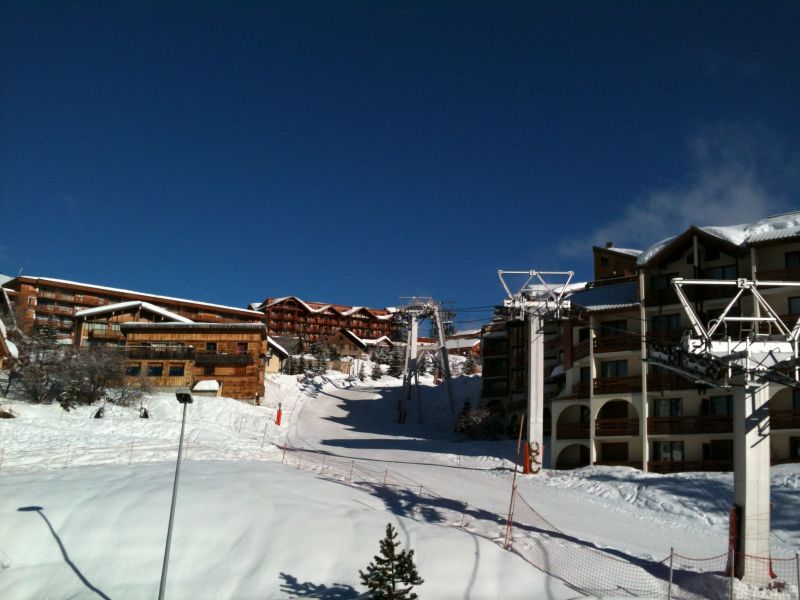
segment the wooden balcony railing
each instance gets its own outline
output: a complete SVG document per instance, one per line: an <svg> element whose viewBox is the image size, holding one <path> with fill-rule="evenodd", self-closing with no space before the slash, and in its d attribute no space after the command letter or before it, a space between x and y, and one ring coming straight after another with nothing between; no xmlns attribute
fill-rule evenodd
<svg viewBox="0 0 800 600"><path fill-rule="evenodd" d="M589 398L590 394L590 388L589 383L580 382L573 385L572 388L572 394L578 398Z"/></svg>
<svg viewBox="0 0 800 600"><path fill-rule="evenodd" d="M733 460L708 460L704 461L648 461L648 470L652 472L659 473L694 472L695 471L731 471L733 467Z"/></svg>
<svg viewBox="0 0 800 600"><path fill-rule="evenodd" d="M789 267L787 268L758 271L757 276L758 280L787 281L800 281L800 268L796 267Z"/></svg>
<svg viewBox="0 0 800 600"><path fill-rule="evenodd" d="M594 343L594 353L603 353L638 350L641 346L641 340L638 335L610 334L608 335L601 335L595 338Z"/></svg>
<svg viewBox="0 0 800 600"><path fill-rule="evenodd" d="M194 358L194 348L188 347L152 347L142 346L138 347L135 346L131 347L126 347L125 351L129 359L138 360L190 360Z"/></svg>
<svg viewBox="0 0 800 600"><path fill-rule="evenodd" d="M588 356L590 351L589 346L589 340L584 340L580 342L573 346L573 358L576 360Z"/></svg>
<svg viewBox="0 0 800 600"><path fill-rule="evenodd" d="M198 364L250 364L254 362L254 356L249 353L227 353L202 351L195 353L195 362Z"/></svg>
<svg viewBox="0 0 800 600"><path fill-rule="evenodd" d="M594 394L628 393L641 391L641 376L628 376L624 377L594 378Z"/></svg>
<svg viewBox="0 0 800 600"><path fill-rule="evenodd" d="M678 416L648 417L647 430L650 435L687 434L733 433L733 422L731 416L697 415L699 416Z"/></svg>
<svg viewBox="0 0 800 600"><path fill-rule="evenodd" d="M38 304L36 307L36 311L41 313L48 314L70 316L74 314L74 307L65 307L53 305L48 305Z"/></svg>
<svg viewBox="0 0 800 600"><path fill-rule="evenodd" d="M770 424L771 429L800 429L800 410L769 410Z"/></svg>
<svg viewBox="0 0 800 600"><path fill-rule="evenodd" d="M595 435L600 436L639 436L639 420L636 418L604 418L595 420Z"/></svg>
<svg viewBox="0 0 800 600"><path fill-rule="evenodd" d="M557 439L588 439L590 435L589 423L562 423L558 422L556 426Z"/></svg>

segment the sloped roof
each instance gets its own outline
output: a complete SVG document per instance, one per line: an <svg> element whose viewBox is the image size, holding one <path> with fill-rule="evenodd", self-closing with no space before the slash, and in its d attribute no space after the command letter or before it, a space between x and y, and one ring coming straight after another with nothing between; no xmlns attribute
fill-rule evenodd
<svg viewBox="0 0 800 600"><path fill-rule="evenodd" d="M636 281L625 281L627 282L590 287L574 293L570 298L572 303L588 311L597 311L632 307L638 305L638 287Z"/></svg>
<svg viewBox="0 0 800 600"><path fill-rule="evenodd" d="M640 255L637 262L640 265L647 265L660 255L679 245L693 234L697 233L714 238L721 243L742 250L751 245L796 237L800 237L800 210L768 217L750 223L728 226L692 226L682 233L662 240L651 246Z"/></svg>
<svg viewBox="0 0 800 600"><path fill-rule="evenodd" d="M383 309L376 309L363 306L358 306L352 307L345 305L339 305L314 302L307 302L296 296L285 296L261 303L260 308L265 309L282 303L288 300L294 300L310 313L317 314L331 310L343 316L350 316L358 312L365 312L379 320L387 320L392 318L391 310Z"/></svg>
<svg viewBox="0 0 800 600"><path fill-rule="evenodd" d="M183 316L153 304L143 301L129 301L125 302L117 303L82 310L75 313L75 317L86 317L115 312L126 311L130 309L141 309L161 316L176 322L191 323L194 321Z"/></svg>
<svg viewBox="0 0 800 600"><path fill-rule="evenodd" d="M286 349L275 341L272 337L268 336L267 339L268 346L272 348L279 354L283 355L283 358L287 358L290 354Z"/></svg>

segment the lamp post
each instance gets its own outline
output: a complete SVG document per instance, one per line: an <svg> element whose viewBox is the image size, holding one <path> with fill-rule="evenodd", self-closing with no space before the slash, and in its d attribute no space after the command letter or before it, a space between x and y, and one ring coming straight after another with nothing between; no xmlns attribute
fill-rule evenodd
<svg viewBox="0 0 800 600"><path fill-rule="evenodd" d="M177 494L183 441L185 426L187 405L193 402L192 395L188 392L176 392L177 401L183 405L182 421L173 489L167 536L160 583L158 599L163 600L165 590L172 534Z"/></svg>

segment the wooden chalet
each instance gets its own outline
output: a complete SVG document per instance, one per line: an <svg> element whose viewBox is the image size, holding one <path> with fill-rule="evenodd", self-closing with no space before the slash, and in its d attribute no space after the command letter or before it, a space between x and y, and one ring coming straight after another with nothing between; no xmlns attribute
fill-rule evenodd
<svg viewBox="0 0 800 600"><path fill-rule="evenodd" d="M259 323L132 322L123 322L119 326L124 339L127 358L127 375L132 378L146 376L155 389L193 388L198 381L213 380L221 383L221 395L242 400L259 401L264 392L264 364L267 354L267 336L266 327Z"/></svg>
<svg viewBox="0 0 800 600"><path fill-rule="evenodd" d="M269 297L257 308L265 314L270 333L276 336L302 337L308 342L314 342L332 335L341 329L348 329L360 338L375 339L385 336L393 338L397 330L392 310L329 304L317 302L307 302L294 296L274 299Z"/></svg>

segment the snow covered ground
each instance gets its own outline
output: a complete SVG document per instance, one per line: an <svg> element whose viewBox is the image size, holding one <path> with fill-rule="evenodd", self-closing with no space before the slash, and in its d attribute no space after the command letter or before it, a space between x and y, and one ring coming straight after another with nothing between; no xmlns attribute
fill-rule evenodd
<svg viewBox="0 0 800 600"><path fill-rule="evenodd" d="M500 547L513 477L514 442L459 442L452 432L452 418L445 390L424 376L420 399L412 398L405 424L395 423L400 381L389 377L361 384L331 373L326 377L303 381L283 375L268 377L265 407L221 398L198 398L188 407L185 451L167 592L167 598L357 598L363 591L357 576L375 553L386 522L395 523L403 543L414 547L424 584L418 588L421 598L581 598L561 580L546 575ZM59 407L2 402L18 416L0 422L0 598L150 598L157 594L182 407L169 395L154 395L147 403L150 419L139 419L139 408L107 407L103 419L92 418L98 407L86 407L64 414ZM665 476L624 468L591 468L567 472L547 470L542 476L518 478L519 494L540 518L564 534L560 548L590 580L609 565L659 564L673 548L684 556L703 558L725 554L732 481L730 474L710 473ZM800 467L786 465L773 468L773 556L791 557L800 547ZM476 405L481 381L475 376L454 379L456 411L466 399ZM540 531L518 529L514 538L514 550L525 556L546 541ZM578 575L549 569L576 586ZM281 428L273 424L279 401L284 414ZM614 596L613 587L583 586ZM282 445L304 450L283 454Z"/></svg>

